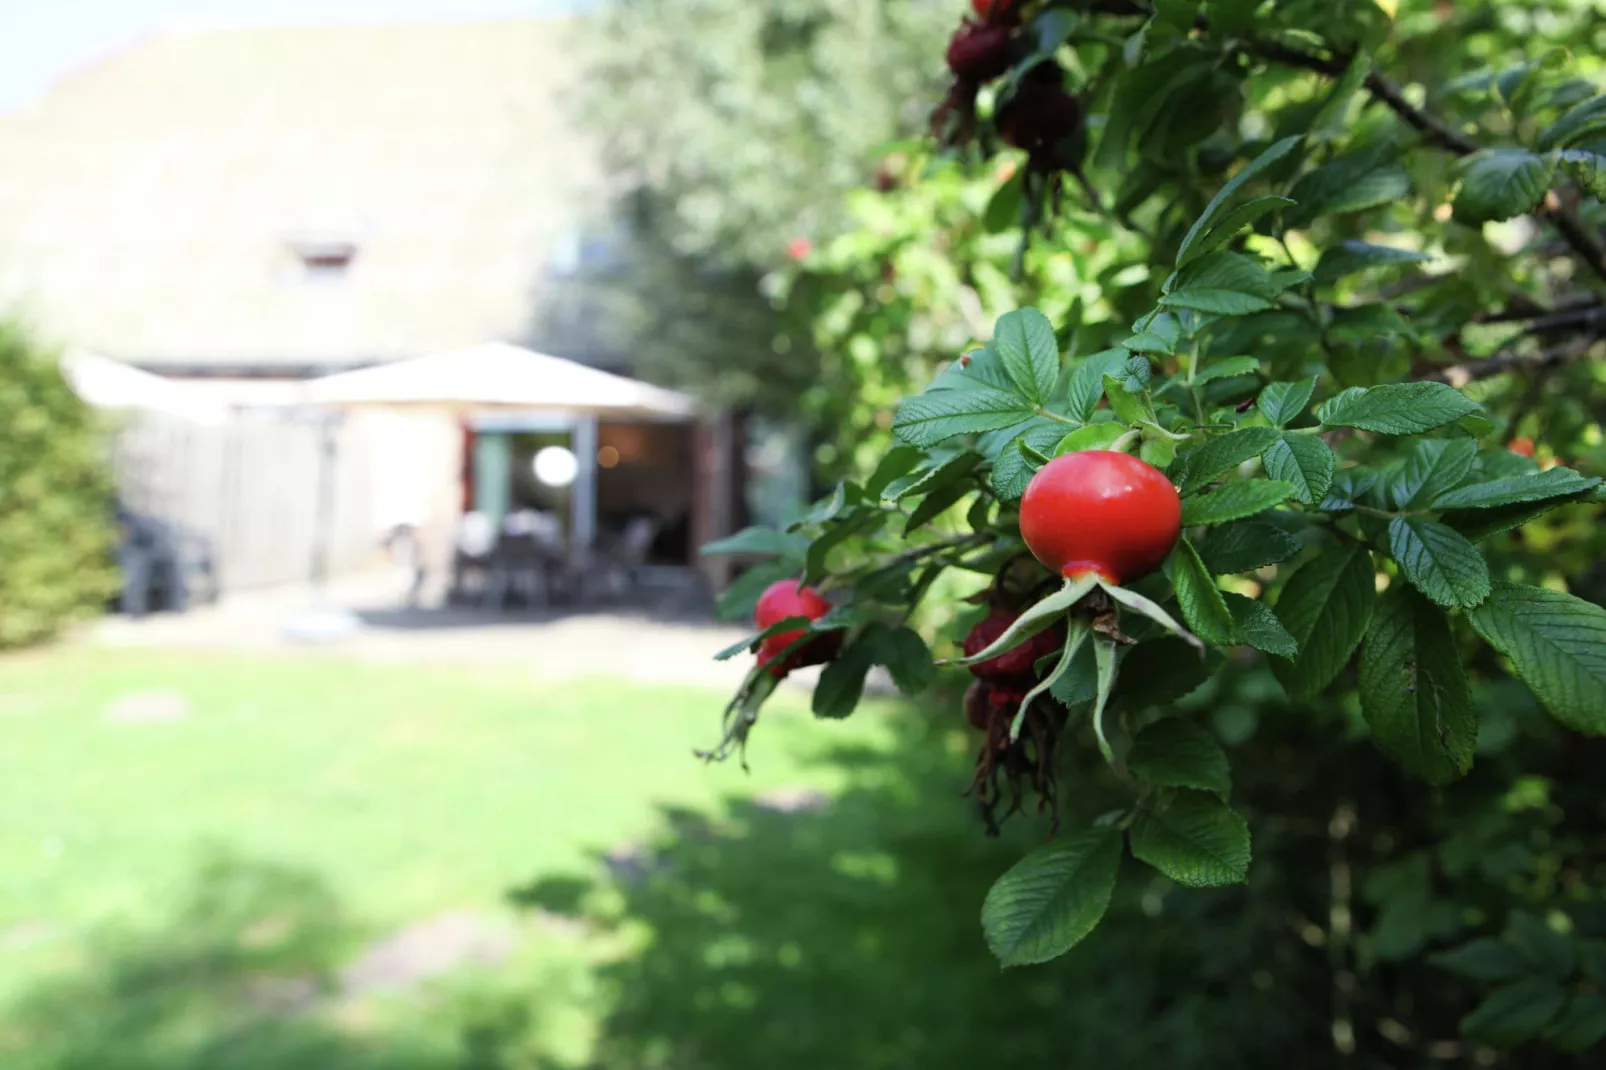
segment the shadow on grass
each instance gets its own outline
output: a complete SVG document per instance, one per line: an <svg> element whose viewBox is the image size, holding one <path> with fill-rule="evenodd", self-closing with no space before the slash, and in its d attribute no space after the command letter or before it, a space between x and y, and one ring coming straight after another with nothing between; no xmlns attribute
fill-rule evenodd
<svg viewBox="0 0 1606 1070"><path fill-rule="evenodd" d="M294 870L223 858L202 867L191 895L160 928L103 932L75 968L36 987L0 1012L0 1065L10 1070L508 1070L545 1065L516 1056L534 1029L537 1004L524 991L499 999L429 998L420 1021L403 1025L369 1020L373 1008L342 1002L340 969L368 935L343 914L340 905L319 880Z"/></svg>
<svg viewBox="0 0 1606 1070"><path fill-rule="evenodd" d="M1003 840L989 840L956 790L966 782L969 756L944 746L941 735L913 723L891 754L858 749L826 758L855 768L851 787L828 804L810 807L730 797L719 816L667 808L662 832L621 874L616 855L601 860L596 880L538 879L509 893L521 907L572 916L618 936L625 951L597 967L610 1002L591 1065L599 1070L798 1068L1055 1068L1090 1066L1192 1068L1285 1066L1291 1053L1311 1056L1299 1065L1320 1066L1332 1046L1324 1032L1300 1033L1323 1015L1295 1015L1270 984L1254 984L1250 947L1211 960L1186 936L1193 926L1213 926L1216 942L1231 945L1244 904L1205 894L1176 905L1129 872L1110 921L1072 955L1047 966L1001 971L984 944L978 916L989 883L1045 833L1044 821L1012 821ZM1166 919L1145 917L1144 897L1166 899Z"/></svg>

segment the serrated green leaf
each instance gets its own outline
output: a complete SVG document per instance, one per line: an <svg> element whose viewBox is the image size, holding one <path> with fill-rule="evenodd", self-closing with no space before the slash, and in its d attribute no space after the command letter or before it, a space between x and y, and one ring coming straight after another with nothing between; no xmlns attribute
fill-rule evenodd
<svg viewBox="0 0 1606 1070"><path fill-rule="evenodd" d="M1388 531L1390 553L1400 565L1407 580L1430 599L1441 606L1474 607L1484 600L1490 592L1490 579L1487 564L1478 548L1459 533L1445 525L1413 516L1396 516L1390 521Z"/></svg>
<svg viewBox="0 0 1606 1070"><path fill-rule="evenodd" d="M1155 420L1152 407L1148 402L1146 394L1140 393L1128 392L1117 377L1108 375L1104 379L1106 396L1109 400L1110 408L1120 422L1129 426L1135 425L1146 420Z"/></svg>
<svg viewBox="0 0 1606 1070"><path fill-rule="evenodd" d="M903 529L903 534L907 536L939 516L977 489L971 482L959 482L933 491L925 495L908 518Z"/></svg>
<svg viewBox="0 0 1606 1070"><path fill-rule="evenodd" d="M899 407L892 429L898 438L913 446L930 447L960 436L1004 428L1029 420L1036 412L1036 407L1023 397L977 384L968 388L926 393L908 398Z"/></svg>
<svg viewBox="0 0 1606 1070"><path fill-rule="evenodd" d="M1293 496L1296 490L1294 484L1272 480L1248 480L1224 484L1206 494L1186 499L1182 504L1182 525L1186 527L1218 524L1255 515L1273 507Z"/></svg>
<svg viewBox="0 0 1606 1070"><path fill-rule="evenodd" d="M1022 449L1016 444L1001 450L993 464L989 482L1000 501L1012 502L1020 499L1035 470ZM1061 436L1062 429L1058 424L1028 429L1017 441L1025 443L1040 452L1050 451Z"/></svg>
<svg viewBox="0 0 1606 1070"><path fill-rule="evenodd" d="M1331 427L1351 427L1386 435L1403 435L1421 433L1446 425L1480 409L1479 405L1445 383L1413 382L1366 387L1351 387L1325 402L1318 411L1318 418L1323 425Z"/></svg>
<svg viewBox="0 0 1606 1070"><path fill-rule="evenodd" d="M1179 258L1225 217L1229 205L1240 189L1249 181L1288 155L1302 141L1302 135L1295 135L1274 143L1243 168L1219 190L1190 229L1179 247Z"/></svg>
<svg viewBox="0 0 1606 1070"><path fill-rule="evenodd" d="M1581 732L1606 736L1606 609L1566 594L1528 586L1496 584L1487 600L1466 616L1481 637L1511 661L1516 672L1557 720Z"/></svg>
<svg viewBox="0 0 1606 1070"><path fill-rule="evenodd" d="M1554 979L1543 977L1531 977L1499 987L1477 1008L1461 1020L1461 1029L1468 1036L1497 1048L1513 1047L1538 1035L1559 1015L1567 1000L1567 991Z"/></svg>
<svg viewBox="0 0 1606 1070"><path fill-rule="evenodd" d="M896 445L884 456L864 486L866 497L870 499L878 499L890 484L908 474L926 455L924 451L912 446L904 445Z"/></svg>
<svg viewBox="0 0 1606 1070"><path fill-rule="evenodd" d="M1201 686L1210 676L1210 660L1202 657L1183 640L1171 635L1142 641L1127 650L1121 662L1119 693L1129 709L1141 709L1168 704L1185 697Z"/></svg>
<svg viewBox="0 0 1606 1070"><path fill-rule="evenodd" d="M1578 103L1541 131L1536 142L1538 148L1543 151L1562 148L1606 130L1606 93Z"/></svg>
<svg viewBox="0 0 1606 1070"><path fill-rule="evenodd" d="M931 463L907 475L893 479L883 490L880 499L883 504L894 504L908 497L936 492L958 483L981 463L981 458L976 454L967 450L947 457L934 456Z"/></svg>
<svg viewBox="0 0 1606 1070"><path fill-rule="evenodd" d="M1545 1031L1545 1039L1553 1046L1567 1052L1583 1052L1606 1040L1606 996L1596 992L1573 994L1564 1009Z"/></svg>
<svg viewBox="0 0 1606 1070"><path fill-rule="evenodd" d="M1179 790L1164 793L1158 801L1140 812L1130 830L1131 849L1134 857L1152 866L1176 882L1189 887L1214 887L1246 882L1251 853L1249 830L1243 819L1211 793Z"/></svg>
<svg viewBox="0 0 1606 1070"><path fill-rule="evenodd" d="M1528 966L1513 948L1497 940L1480 939L1456 948L1430 955L1428 960L1435 965L1458 975L1476 980L1491 982L1511 980L1528 972Z"/></svg>
<svg viewBox="0 0 1606 1070"><path fill-rule="evenodd" d="M1198 547L1201 558L1210 572L1217 575L1243 573L1284 561L1294 556L1300 550L1298 541L1274 525L1259 521L1250 520L1214 527Z"/></svg>
<svg viewBox="0 0 1606 1070"><path fill-rule="evenodd" d="M860 511L831 525L812 541L805 559L804 582L811 584L818 582L828 571L827 564L830 553L850 538L868 533L883 526L889 518L889 514L880 512Z"/></svg>
<svg viewBox="0 0 1606 1070"><path fill-rule="evenodd" d="M1231 210L1201 238L1179 250L1177 264L1179 268L1186 266L1230 242L1240 230L1273 211L1296 202L1291 198L1273 195L1268 195L1251 199Z"/></svg>
<svg viewBox="0 0 1606 1070"><path fill-rule="evenodd" d="M1559 980L1566 980L1572 975L1578 963L1573 935L1560 933L1538 917L1525 911L1515 911L1508 917L1504 940L1534 968L1548 973Z"/></svg>
<svg viewBox="0 0 1606 1070"><path fill-rule="evenodd" d="M1284 627L1271 608L1264 603L1229 591L1225 596L1234 621L1234 640L1237 644L1250 647L1284 658L1294 658L1298 652L1298 643Z"/></svg>
<svg viewBox="0 0 1606 1070"><path fill-rule="evenodd" d="M868 654L873 663L885 667L899 690L906 695L913 696L924 690L935 672L932 655L926 643L918 633L907 627L893 629L878 623L868 627L859 642L866 644Z"/></svg>
<svg viewBox="0 0 1606 1070"><path fill-rule="evenodd" d="M1445 613L1408 588L1398 587L1387 591L1378 604L1363 645L1359 669L1359 690L1363 715L1378 746L1404 767L1430 784L1443 785L1465 774L1471 767L1477 739L1477 714Z"/></svg>
<svg viewBox="0 0 1606 1070"><path fill-rule="evenodd" d="M1331 485L1337 461L1330 447L1318 436L1289 434L1281 437L1267 448L1262 459L1268 477L1293 485L1295 499L1306 504L1315 504L1323 501Z"/></svg>
<svg viewBox="0 0 1606 1070"><path fill-rule="evenodd" d="M1067 414L1080 423L1086 423L1091 419L1100 399L1104 396L1106 375L1114 373L1124 366L1128 358L1127 352L1119 348L1112 348L1089 356L1076 366L1070 377L1067 394Z"/></svg>
<svg viewBox="0 0 1606 1070"><path fill-rule="evenodd" d="M1606 200L1606 157L1593 152L1577 150L1564 150L1557 154L1556 159L1562 169L1585 190L1597 199Z"/></svg>
<svg viewBox="0 0 1606 1070"><path fill-rule="evenodd" d="M1425 262L1433 259L1428 254L1355 240L1346 240L1325 251L1315 267L1313 277L1317 283L1326 283L1379 266Z"/></svg>
<svg viewBox="0 0 1606 1070"><path fill-rule="evenodd" d="M1213 577L1208 573L1192 545L1184 538L1179 541L1171 559L1170 569L1179 607L1184 620L1194 633L1206 642L1220 646L1234 643L1235 620Z"/></svg>
<svg viewBox="0 0 1606 1070"><path fill-rule="evenodd" d="M998 879L987 895L982 912L983 929L990 949L1004 966L1046 962L1070 950L1095 928L1109 905L1121 856L1119 833L1113 829L1101 828L1069 833L1025 856Z"/></svg>
<svg viewBox="0 0 1606 1070"><path fill-rule="evenodd" d="M862 695L865 679L873 663L871 650L862 642L855 642L844 649L823 668L814 690L812 700L813 715L822 719L844 719L853 713Z"/></svg>
<svg viewBox="0 0 1606 1070"><path fill-rule="evenodd" d="M788 555L800 558L806 552L809 542L808 536L797 533L785 533L757 526L750 526L730 536L705 544L699 552L705 556L728 554L745 554L769 557Z"/></svg>
<svg viewBox="0 0 1606 1070"><path fill-rule="evenodd" d="M1303 414L1308 407L1316 385L1315 376L1293 382L1273 382L1264 387L1256 400L1256 407L1265 418L1279 428L1285 427Z"/></svg>
<svg viewBox="0 0 1606 1070"><path fill-rule="evenodd" d="M1541 472L1472 484L1444 492L1431 499L1434 509L1489 509L1574 495L1600 485L1602 481L1595 477L1586 477L1569 468L1557 467Z"/></svg>
<svg viewBox="0 0 1606 1070"><path fill-rule="evenodd" d="M1272 662L1274 672L1294 701L1307 701L1325 689L1344 667L1368 628L1373 611L1376 593L1370 554L1358 547L1343 544L1316 556L1299 567L1284 586L1275 607L1280 620L1299 645L1299 653L1294 659L1277 659Z"/></svg>
<svg viewBox="0 0 1606 1070"><path fill-rule="evenodd" d="M1224 797L1231 791L1230 768L1226 754L1212 733L1184 718L1172 717L1151 724L1138 733L1127 756L1127 765L1132 774L1144 782L1161 787L1198 789Z"/></svg>
<svg viewBox="0 0 1606 1070"><path fill-rule="evenodd" d="M1404 198L1411 190L1409 175L1396 157L1398 150L1387 144L1380 144L1340 157L1301 177L1289 194L1298 202L1298 207L1286 213L1289 227L1301 228L1320 216L1353 213Z"/></svg>
<svg viewBox="0 0 1606 1070"><path fill-rule="evenodd" d="M1081 643L1061 675L1054 679L1048 692L1063 705L1069 708L1091 701L1096 697L1097 671L1092 645L1087 643Z"/></svg>
<svg viewBox="0 0 1606 1070"><path fill-rule="evenodd" d="M1260 363L1257 358L1246 356L1233 356L1215 360L1207 367L1195 373L1193 381L1196 385L1220 379L1258 373Z"/></svg>
<svg viewBox="0 0 1606 1070"><path fill-rule="evenodd" d="M1040 310L1028 307L1003 314L996 324L994 344L1003 367L1018 393L1037 405L1042 405L1052 395L1060 370L1060 355L1052 324Z"/></svg>
<svg viewBox="0 0 1606 1070"><path fill-rule="evenodd" d="M1158 303L1166 307L1187 309L1212 315L1237 316L1274 307L1274 301L1256 294L1219 288L1203 287L1191 287L1175 290L1161 296Z"/></svg>
<svg viewBox="0 0 1606 1070"><path fill-rule="evenodd" d="M1503 147L1483 150L1463 158L1460 166L1462 182L1452 201L1454 219L1470 225L1506 220L1531 211L1541 200L1553 181L1555 161L1520 148Z"/></svg>
<svg viewBox="0 0 1606 1070"><path fill-rule="evenodd" d="M1103 423L1091 424L1072 431L1062 437L1052 449L1053 457L1067 453L1088 450L1106 449L1127 432L1127 428L1119 423L1111 421Z"/></svg>
<svg viewBox="0 0 1606 1070"><path fill-rule="evenodd" d="M1415 443L1397 479L1391 487L1395 504L1401 508L1413 508L1430 502L1460 484L1471 470L1477 451L1477 443L1471 439L1431 439Z"/></svg>
<svg viewBox="0 0 1606 1070"><path fill-rule="evenodd" d="M1180 493L1187 495L1202 489L1214 480L1259 455L1279 436L1273 428L1255 426L1239 429L1209 440L1181 456L1173 475L1180 479Z"/></svg>

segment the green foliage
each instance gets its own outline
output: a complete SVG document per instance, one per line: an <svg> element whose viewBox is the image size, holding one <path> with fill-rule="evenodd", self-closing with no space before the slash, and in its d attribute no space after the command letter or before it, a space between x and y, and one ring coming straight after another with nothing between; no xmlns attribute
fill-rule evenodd
<svg viewBox="0 0 1606 1070"><path fill-rule="evenodd" d="M1428 1039L1461 1028L1467 1044L1577 1050L1596 1042L1597 991L1577 967L1514 970L1481 929L1532 908L1568 915L1551 926L1571 946L1603 938L1599 838L1550 839L1555 826L1592 812L1587 787L1523 770L1567 732L1605 735L1606 577L1599 517L1606 325L1598 159L1603 142L1597 53L1606 33L1568 2L1531 17L1510 7L1216 3L1112 5L1026 4L1022 50L1062 65L1097 142L1075 175L1063 158L1001 150L985 136L946 156L909 147L900 186L851 199L858 227L827 245L788 291L831 386L806 402L829 440L820 457L845 490L801 530L834 555L812 574L865 617L853 629L914 621L940 657L973 621L955 603L1008 590L1027 612L976 664L1062 622L1068 645L1037 665L1034 690L978 759L978 780L1051 744L1061 776L1052 801L1075 821L999 881L983 914L988 943L1007 964L1042 961L1083 941L1119 888L1158 877L1116 875L1120 841L1173 885L1248 887L1214 894L1236 912L1332 919L1301 884L1340 852L1366 870L1358 934L1315 920L1306 938L1335 970L1399 988L1355 1003L1370 1029L1344 1034L1375 1065L1428 1062ZM1046 457L1087 448L1130 452L1163 471L1180 495L1182 534L1163 571L1127 585L1070 585L1034 564L1021 538L1017 502ZM866 492L888 450L914 450L898 494ZM1320 971L1296 983L1326 1007L1336 975ZM1176 715L1208 694L1211 731ZM999 113L984 93L977 121L994 134ZM1314 828L1312 854L1298 855L1295 828ZM1574 866L1580 888L1563 891L1556 866ZM1024 87L1019 69L1001 82L1004 100Z"/></svg>
<svg viewBox="0 0 1606 1070"><path fill-rule="evenodd" d="M103 439L92 415L64 380L53 354L42 351L20 328L0 322L0 479L0 649L36 642L53 636L70 622L99 611L116 589L113 551L111 483Z"/></svg>

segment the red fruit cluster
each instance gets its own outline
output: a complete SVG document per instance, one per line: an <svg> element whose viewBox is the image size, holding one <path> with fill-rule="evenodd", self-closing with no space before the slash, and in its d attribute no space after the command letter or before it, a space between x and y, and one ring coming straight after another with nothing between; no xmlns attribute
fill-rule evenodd
<svg viewBox="0 0 1606 1070"><path fill-rule="evenodd" d="M1062 641L1055 628L1040 632L1007 652L970 666L970 670L977 678L992 681L1024 681L1028 689L1035 681L1034 668L1038 660L1060 649ZM962 644L965 657L973 657L995 642L1020 615L1006 610L996 609L972 628Z"/></svg>
<svg viewBox="0 0 1606 1070"><path fill-rule="evenodd" d="M1078 99L1064 88L1062 71L1054 63L1041 63L1032 69L1023 79L1017 92L1001 106L996 120L1000 133L1006 143L1035 155L1053 151L1070 142L1078 141L1082 132L1082 109ZM1063 168L1070 169L1080 164L1080 148L1073 159L1056 161Z"/></svg>
<svg viewBox="0 0 1606 1070"><path fill-rule="evenodd" d="M823 633L782 658L786 649L807 634L802 628L771 634L761 641L757 657L758 665L767 667L772 676L781 677L796 668L829 662L839 652L842 633L834 631ZM770 585L759 598L755 611L755 624L760 631L795 616L817 621L831 609L830 603L814 589L794 580L782 580Z"/></svg>

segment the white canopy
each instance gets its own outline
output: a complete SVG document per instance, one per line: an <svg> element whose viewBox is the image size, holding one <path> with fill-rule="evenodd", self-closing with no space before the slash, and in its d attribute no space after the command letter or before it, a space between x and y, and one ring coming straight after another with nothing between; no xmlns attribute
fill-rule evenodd
<svg viewBox="0 0 1606 1070"><path fill-rule="evenodd" d="M697 403L689 396L511 344L496 342L438 353L312 380L307 387L309 400L321 404L370 407L441 406L459 409L514 409L653 419L692 419Z"/></svg>
<svg viewBox="0 0 1606 1070"><path fill-rule="evenodd" d="M152 411L178 416L195 422L213 424L221 422L227 415L226 408L199 394L187 384L174 381L92 353L76 351L63 356L62 370L75 392L88 404L98 408Z"/></svg>

